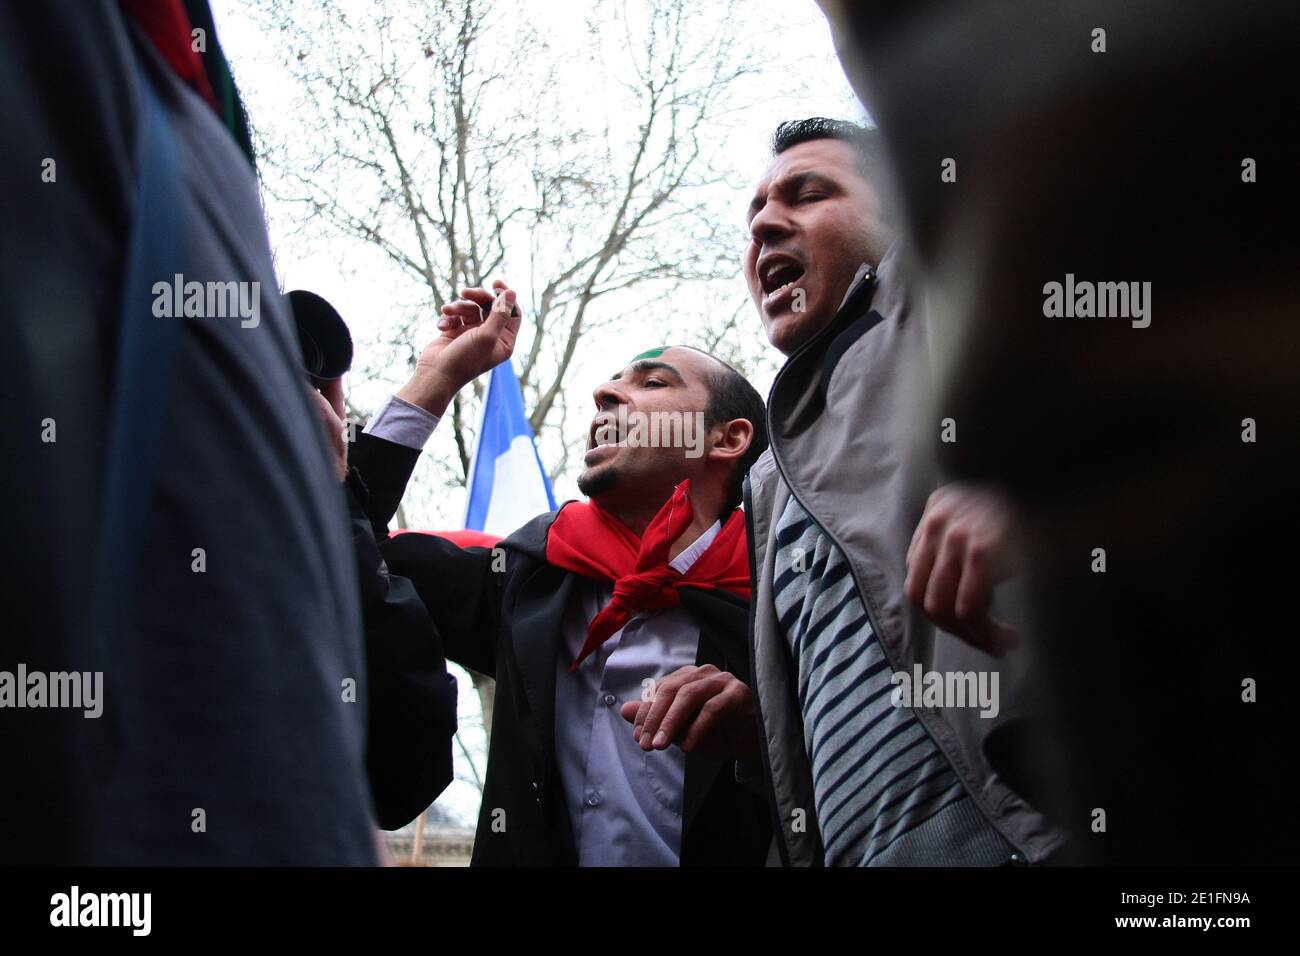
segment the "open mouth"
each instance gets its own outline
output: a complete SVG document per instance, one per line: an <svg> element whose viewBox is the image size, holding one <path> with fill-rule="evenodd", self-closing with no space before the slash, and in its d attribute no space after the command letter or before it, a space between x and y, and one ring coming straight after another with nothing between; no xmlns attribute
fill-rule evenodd
<svg viewBox="0 0 1300 956"><path fill-rule="evenodd" d="M588 455L597 449L608 447L617 447L625 443L625 436L620 433L618 417L611 415L601 415L593 419L589 434L589 440L587 450Z"/></svg>
<svg viewBox="0 0 1300 956"><path fill-rule="evenodd" d="M758 265L758 275L763 295L763 306L769 308L778 304L784 297L791 293L805 274L805 267L794 257L783 254L773 254L763 259Z"/></svg>

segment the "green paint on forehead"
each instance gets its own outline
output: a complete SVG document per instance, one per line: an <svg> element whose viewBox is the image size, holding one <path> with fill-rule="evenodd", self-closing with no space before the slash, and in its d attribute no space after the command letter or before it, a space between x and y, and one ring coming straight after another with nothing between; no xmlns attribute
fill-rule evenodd
<svg viewBox="0 0 1300 956"><path fill-rule="evenodd" d="M662 346L648 350L633 357L629 364L644 359L650 359L660 357L670 346Z"/></svg>

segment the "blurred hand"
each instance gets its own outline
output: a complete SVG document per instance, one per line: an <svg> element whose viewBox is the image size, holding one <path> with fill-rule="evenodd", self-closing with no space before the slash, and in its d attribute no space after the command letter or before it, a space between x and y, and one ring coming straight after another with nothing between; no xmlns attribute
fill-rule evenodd
<svg viewBox="0 0 1300 956"><path fill-rule="evenodd" d="M411 380L396 394L404 400L420 406L437 415L442 415L455 393L467 383L511 357L522 321L515 294L502 280L492 283L492 292L482 288L463 289L460 298L443 306L438 325L441 335L423 349Z"/></svg>
<svg viewBox="0 0 1300 956"><path fill-rule="evenodd" d="M341 482L347 475L347 443L345 439L346 417L342 379L337 379L328 383L319 391L308 386L308 390L324 424L337 477Z"/></svg>
<svg viewBox="0 0 1300 956"><path fill-rule="evenodd" d="M937 489L929 498L908 550L905 595L938 627L999 658L1020 642L1014 630L990 616L994 584L1008 576L1011 525L1010 516L1000 499L988 492L951 484Z"/></svg>
<svg viewBox="0 0 1300 956"><path fill-rule="evenodd" d="M757 728L752 695L749 687L729 672L720 671L713 665L683 667L655 683L652 700L628 701L621 706L620 715L633 725L633 736L645 751L666 749L676 742L684 752L699 752L708 757L729 760L753 760L758 758Z"/></svg>

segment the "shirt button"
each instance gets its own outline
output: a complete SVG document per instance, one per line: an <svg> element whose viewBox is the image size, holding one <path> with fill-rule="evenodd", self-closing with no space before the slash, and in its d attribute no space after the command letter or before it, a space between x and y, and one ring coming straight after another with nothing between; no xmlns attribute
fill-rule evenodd
<svg viewBox="0 0 1300 956"><path fill-rule="evenodd" d="M588 797L586 802L589 807L596 807L600 805L601 801L600 796L596 793L592 792Z"/></svg>
<svg viewBox="0 0 1300 956"><path fill-rule="evenodd" d="M603 699L604 704L608 706L613 706L616 702L616 697L611 694L606 694Z"/></svg>

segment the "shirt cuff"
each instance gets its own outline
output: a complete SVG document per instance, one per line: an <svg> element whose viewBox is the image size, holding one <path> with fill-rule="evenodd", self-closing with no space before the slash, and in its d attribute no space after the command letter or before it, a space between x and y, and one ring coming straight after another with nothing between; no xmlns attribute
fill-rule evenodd
<svg viewBox="0 0 1300 956"><path fill-rule="evenodd" d="M392 395L378 410L365 427L364 432L394 443L417 450L422 450L438 424L441 417Z"/></svg>

